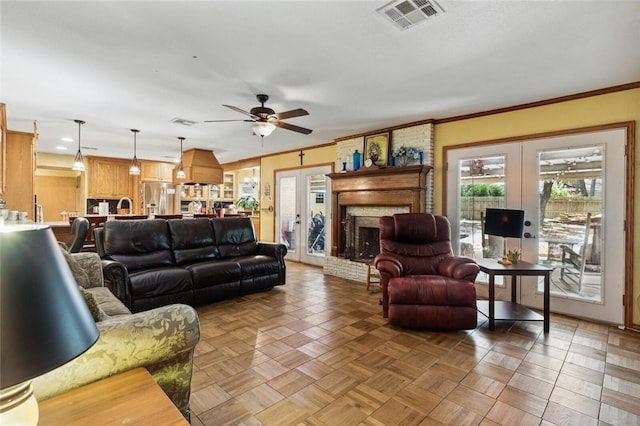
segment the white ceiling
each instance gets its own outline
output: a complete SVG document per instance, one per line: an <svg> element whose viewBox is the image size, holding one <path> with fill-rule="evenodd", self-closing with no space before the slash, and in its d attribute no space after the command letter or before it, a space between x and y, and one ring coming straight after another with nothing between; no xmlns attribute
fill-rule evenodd
<svg viewBox="0 0 640 426"><path fill-rule="evenodd" d="M214 150L221 163L330 142L337 138L428 118L443 118L548 99L640 80L640 1L438 1L445 12L411 29L399 31L375 11L388 1L68 1L1 1L1 101L7 104L8 129L30 131L37 119L40 151L62 153L54 147L67 145L70 156L77 150L77 126L72 119L86 120L82 130L83 154L130 158L133 153L133 138L129 128L138 128L138 157L167 161L179 155L178 135L186 137L185 150L194 147ZM207 119L244 119L243 115L221 105L228 104L247 110L258 104L254 95L265 92L272 99L266 104L277 112L304 107L311 115L284 121L314 130L307 136L281 129L264 139L263 148L247 122L203 123ZM169 122L176 117L198 122L192 128ZM61 142L62 137L71 137L75 142Z"/></svg>

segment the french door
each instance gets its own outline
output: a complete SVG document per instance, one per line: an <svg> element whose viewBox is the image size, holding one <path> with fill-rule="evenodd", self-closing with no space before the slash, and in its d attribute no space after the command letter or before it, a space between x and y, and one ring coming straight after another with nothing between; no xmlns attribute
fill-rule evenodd
<svg viewBox="0 0 640 426"><path fill-rule="evenodd" d="M288 249L287 258L292 260L315 265L323 265L325 256L330 247L329 236L330 225L328 216L330 199L327 195L328 179L325 175L331 172L331 166L320 166L286 171L276 172L276 235L279 236L278 241L286 245Z"/></svg>
<svg viewBox="0 0 640 426"><path fill-rule="evenodd" d="M459 253L476 257L498 258L502 256L503 239L483 234L482 219L486 207L521 209L526 212L523 239L508 238L509 249L521 249L523 260L546 265L553 268L551 276L551 311L617 324L624 324L622 297L624 290L624 259L625 165L624 148L626 137L623 129L605 131L573 134L504 144L486 145L450 150L448 155L447 190L447 210L453 225L452 243ZM518 289L520 304L542 309L542 278L524 277ZM509 283L503 283L506 298Z"/></svg>

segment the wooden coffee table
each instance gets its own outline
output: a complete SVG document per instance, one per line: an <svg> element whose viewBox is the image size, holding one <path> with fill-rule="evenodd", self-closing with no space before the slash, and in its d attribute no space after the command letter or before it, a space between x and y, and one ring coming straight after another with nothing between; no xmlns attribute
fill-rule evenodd
<svg viewBox="0 0 640 426"><path fill-rule="evenodd" d="M122 425L126 424L153 425L190 425L145 368L138 368L81 387L39 402L40 417L39 424L46 425L84 426L89 425Z"/></svg>
<svg viewBox="0 0 640 426"><path fill-rule="evenodd" d="M543 321L544 333L548 333L550 328L550 274L552 269L544 266L523 261L508 265L503 265L492 259L476 259L481 271L489 274L489 300L477 300L477 310L489 318L489 330L495 330L495 320L538 321ZM528 308L516 303L516 292L517 276L544 276L543 312L542 316ZM495 301L495 276L511 276L511 301Z"/></svg>

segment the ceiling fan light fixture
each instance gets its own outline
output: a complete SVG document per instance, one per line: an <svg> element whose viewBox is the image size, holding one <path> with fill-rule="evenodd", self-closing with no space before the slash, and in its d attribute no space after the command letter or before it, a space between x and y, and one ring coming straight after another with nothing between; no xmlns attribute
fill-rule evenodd
<svg viewBox="0 0 640 426"><path fill-rule="evenodd" d="M81 125L86 123L85 121L79 120L74 120L78 125L78 150L74 159L73 165L72 166L72 170L77 171L85 171L84 160L81 151Z"/></svg>
<svg viewBox="0 0 640 426"><path fill-rule="evenodd" d="M140 131L136 129L131 129L131 133L132 131L134 135L134 155L132 161L132 163L129 170L129 175L140 175L140 169L139 164L137 158L137 133Z"/></svg>
<svg viewBox="0 0 640 426"><path fill-rule="evenodd" d="M259 136L263 137L268 136L275 130L276 126L273 124L269 122L255 122L251 127L253 133Z"/></svg>
<svg viewBox="0 0 640 426"><path fill-rule="evenodd" d="M176 173L176 178L179 179L185 179L186 175L184 171L183 160L183 142L185 138L183 137L177 137L180 141L180 159L179 163L178 170Z"/></svg>

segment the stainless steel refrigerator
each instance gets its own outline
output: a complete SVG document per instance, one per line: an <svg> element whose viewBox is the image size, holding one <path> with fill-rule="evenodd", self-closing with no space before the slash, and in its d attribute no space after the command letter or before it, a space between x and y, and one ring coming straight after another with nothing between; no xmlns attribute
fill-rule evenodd
<svg viewBox="0 0 640 426"><path fill-rule="evenodd" d="M172 184L159 182L143 182L142 185L143 207L143 214L147 215L152 214L166 215L175 214L180 212L179 206L176 211L176 201L179 205L179 198L176 193L176 186Z"/></svg>

